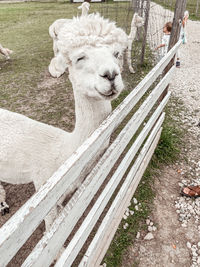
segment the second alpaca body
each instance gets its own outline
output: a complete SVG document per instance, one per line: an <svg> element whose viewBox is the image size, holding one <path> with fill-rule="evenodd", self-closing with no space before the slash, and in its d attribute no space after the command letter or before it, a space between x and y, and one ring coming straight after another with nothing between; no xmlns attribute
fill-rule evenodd
<svg viewBox="0 0 200 267"><path fill-rule="evenodd" d="M131 56L132 48L132 44L136 36L137 30L138 28L143 26L144 24L144 19L137 14L139 13L134 13L131 24L131 28L130 32L128 36L128 46L125 52L126 53L125 56L128 66L130 73L135 73L135 72L132 66Z"/></svg>
<svg viewBox="0 0 200 267"><path fill-rule="evenodd" d="M65 24L69 24L73 21L70 19L57 19L49 28L49 34L53 40L53 46L54 56L57 56L59 51L58 48L57 44L58 40L58 35L62 27L64 27ZM86 16L88 14L90 5L88 2L83 2L81 6L78 7L78 9L82 9L82 16Z"/></svg>

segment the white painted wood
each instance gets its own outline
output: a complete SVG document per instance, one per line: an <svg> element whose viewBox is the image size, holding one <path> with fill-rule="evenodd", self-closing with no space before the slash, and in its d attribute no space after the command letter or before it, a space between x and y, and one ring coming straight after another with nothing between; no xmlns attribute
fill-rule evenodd
<svg viewBox="0 0 200 267"><path fill-rule="evenodd" d="M156 147L159 140L162 128L155 134L153 142L151 138L150 144L148 144L148 148L143 148L143 151L141 151L142 159L138 157L137 161L133 166L127 176L126 180L128 183L125 182L115 198L109 210L103 220L98 230L79 266L80 267L95 267L99 266L112 240L125 211L132 197L143 174L146 169Z"/></svg>
<svg viewBox="0 0 200 267"><path fill-rule="evenodd" d="M133 159L132 154L134 154L135 144L133 144L115 173L113 179L108 183L98 199L95 203L88 215L85 219L81 226L76 233L75 237L74 237L60 257L55 266L55 267L66 266L68 267L71 266L78 253L92 230L100 215L103 210L108 202L114 191L111 187L115 187L115 178L116 180L117 186L122 177L119 172L125 168L124 172L126 171L132 159ZM131 181L145 156L148 150L152 143L152 142L160 128L164 119L164 113L158 121L144 146L135 163L133 169L134 174L129 175L123 184L120 190L120 194L114 199L118 199L117 203L123 202L123 200L130 185ZM114 207L113 213L115 213L118 207ZM120 178L118 181L118 177Z"/></svg>
<svg viewBox="0 0 200 267"><path fill-rule="evenodd" d="M114 164L118 158L149 112L154 104L160 96L171 78L173 72L173 68L157 86L134 115L105 153L94 170L91 173L83 184L74 198L70 202L55 222L49 232L44 235L44 236L23 264L23 267L34 266L48 266L54 258L77 222L106 177ZM162 101L150 120L145 127L140 136L144 140L147 134L157 119L168 100L170 92ZM140 141L140 145L135 144L135 152L132 154L135 155L141 144L141 139Z"/></svg>
<svg viewBox="0 0 200 267"><path fill-rule="evenodd" d="M178 44L169 51L168 55L163 58L159 63L129 95L107 119L102 124L64 164L54 174L40 189L34 196L29 199L21 209L16 212L8 222L7 221L0 230L0 266L3 266L7 264L29 237L50 210L67 189L71 185L77 180L84 166L96 153L99 147L107 140L111 133L119 124L136 104L166 66L171 59L178 48Z"/></svg>

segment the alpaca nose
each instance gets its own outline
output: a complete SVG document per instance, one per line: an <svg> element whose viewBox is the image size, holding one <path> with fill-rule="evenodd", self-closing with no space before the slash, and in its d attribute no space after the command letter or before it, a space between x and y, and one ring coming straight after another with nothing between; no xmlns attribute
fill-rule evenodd
<svg viewBox="0 0 200 267"><path fill-rule="evenodd" d="M111 71L113 72L107 71L105 71L103 75L100 75L101 77L111 82L112 83L117 75L118 75L118 72L116 71Z"/></svg>

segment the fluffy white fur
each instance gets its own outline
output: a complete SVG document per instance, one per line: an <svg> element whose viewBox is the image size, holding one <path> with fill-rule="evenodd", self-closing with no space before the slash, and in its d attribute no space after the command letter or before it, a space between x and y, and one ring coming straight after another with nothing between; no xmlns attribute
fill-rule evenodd
<svg viewBox="0 0 200 267"><path fill-rule="evenodd" d="M58 37L57 37L60 30L66 23L70 23L71 21L71 19L59 19L54 22L53 23L49 28L49 34L53 40L53 47L54 55L56 56L58 54L57 41Z"/></svg>
<svg viewBox="0 0 200 267"><path fill-rule="evenodd" d="M74 130L70 133L57 128L31 119L22 115L2 109L0 109L0 180L12 184L19 184L33 182L36 189L37 190L57 169L82 143L100 124L108 115L111 111L111 100L116 97L124 87L121 76L117 56L127 45L127 37L124 31L116 27L115 24L104 19L98 15L93 15L86 17L74 18L71 23L71 26L64 27L58 34L59 54L54 60L52 68L54 73L55 65L59 74L63 73L63 69L67 67L69 71L69 78L73 86L75 104L76 122ZM56 216L56 206L45 220L47 229ZM0 203L2 202L2 209L4 212L6 208L5 197L5 191L0 186ZM66 192L66 194L70 193L74 188L70 187ZM73 186L77 187L78 183Z"/></svg>
<svg viewBox="0 0 200 267"><path fill-rule="evenodd" d="M70 56L73 49L85 46L99 47L100 46L108 46L112 47L113 51L115 50L118 55L118 59L123 54L128 44L127 36L124 31L120 28L116 27L114 22L110 22L102 17L98 14L91 14L87 16L83 16L75 18L73 18L73 22L65 24L60 30L57 36L57 48L59 52L55 58L53 58L49 66L49 71L53 77L58 77L64 73L64 71L59 73L58 68L61 65L56 63L59 61L60 63L63 56L65 59L63 67L63 70L66 69L68 64L70 64L71 60Z"/></svg>
<svg viewBox="0 0 200 267"><path fill-rule="evenodd" d="M14 53L13 52L13 51L7 48L4 48L0 43L0 52L4 57L5 55L5 57L7 60L10 59L10 54Z"/></svg>
<svg viewBox="0 0 200 267"><path fill-rule="evenodd" d="M55 57L57 55L59 51L58 52L57 42L58 38L58 34L62 27L66 24L69 24L73 21L70 19L57 19L49 28L49 33L51 37L53 40L53 49ZM78 9L82 9L82 16L86 16L88 14L90 5L88 2L83 2L81 6L78 7Z"/></svg>
<svg viewBox="0 0 200 267"><path fill-rule="evenodd" d="M135 72L132 66L131 58L132 44L136 36L136 33L138 28L143 26L144 24L144 18L141 17L137 14L139 13L134 13L131 24L131 28L130 32L128 36L128 45L126 49L125 56L129 69L130 73L135 73Z"/></svg>

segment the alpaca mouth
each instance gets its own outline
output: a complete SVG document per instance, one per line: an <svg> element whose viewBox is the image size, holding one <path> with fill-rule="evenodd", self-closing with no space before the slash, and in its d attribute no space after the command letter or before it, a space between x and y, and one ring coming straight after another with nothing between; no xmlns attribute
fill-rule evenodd
<svg viewBox="0 0 200 267"><path fill-rule="evenodd" d="M111 99L118 95L118 91L116 90L114 86L112 86L110 91L106 93L104 93L100 92L95 86L96 91L102 96L107 99Z"/></svg>

